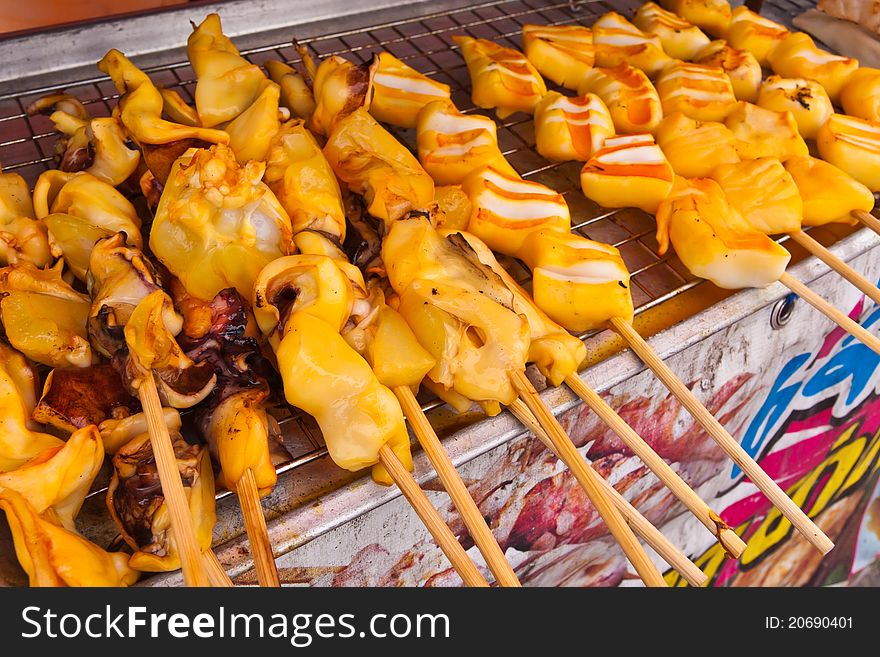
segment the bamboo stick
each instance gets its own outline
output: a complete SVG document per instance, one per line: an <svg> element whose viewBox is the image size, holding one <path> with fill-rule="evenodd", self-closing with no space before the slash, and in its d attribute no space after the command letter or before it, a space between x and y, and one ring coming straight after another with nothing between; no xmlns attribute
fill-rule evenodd
<svg viewBox="0 0 880 657"><path fill-rule="evenodd" d="M234 585L213 550L209 549L202 552L204 566L207 577L211 586L216 587L233 587Z"/></svg>
<svg viewBox="0 0 880 657"><path fill-rule="evenodd" d="M393 388L393 390L422 447L436 471L443 485L461 516L479 550L483 555L498 584L504 587L517 587L521 585L480 511L439 440L433 428L422 411L411 389L405 385Z"/></svg>
<svg viewBox="0 0 880 657"><path fill-rule="evenodd" d="M708 581L708 576L702 571L673 544L609 483L600 476L603 487L627 523L634 531L692 586L701 587ZM559 457L549 438L523 401L517 398L508 408L514 416L536 436L548 449Z"/></svg>
<svg viewBox="0 0 880 657"><path fill-rule="evenodd" d="M880 305L880 289L821 244L803 231L796 231L789 234L792 239L839 274L878 305Z"/></svg>
<svg viewBox="0 0 880 657"><path fill-rule="evenodd" d="M666 587L665 581L613 504L599 481L600 477L592 468L588 467L585 460L577 451L571 440L549 409L543 402L523 371L513 371L511 375L512 384L520 397L544 429L561 459L571 471L584 490L646 586L655 587Z"/></svg>
<svg viewBox="0 0 880 657"><path fill-rule="evenodd" d="M576 374L572 374L564 381L587 405L640 459L651 470L718 540L727 553L733 558L738 558L746 548L746 544L688 485L647 443L644 439L617 414L605 401Z"/></svg>
<svg viewBox="0 0 880 657"><path fill-rule="evenodd" d="M879 235L880 235L880 219L878 219L871 213L860 210L854 210L852 213L859 221Z"/></svg>
<svg viewBox="0 0 880 657"><path fill-rule="evenodd" d="M487 587L488 583L470 559L467 554L414 479L387 444L379 449L379 459L432 536L437 544L447 557L465 584L472 587Z"/></svg>
<svg viewBox="0 0 880 657"><path fill-rule="evenodd" d="M147 371L136 384L139 397L146 419L152 448L159 475L162 492L167 506L179 553L184 580L187 586L208 586L209 582L205 570L200 550L198 546L187 501L168 429L165 423L156 385L151 371Z"/></svg>
<svg viewBox="0 0 880 657"><path fill-rule="evenodd" d="M259 583L264 587L280 587L280 582L277 570L257 487L253 472L249 467L236 485L237 493Z"/></svg>
<svg viewBox="0 0 880 657"><path fill-rule="evenodd" d="M874 335L814 292L802 282L785 272L779 280L788 288L842 328L875 352L880 354L880 338Z"/></svg>
<svg viewBox="0 0 880 657"><path fill-rule="evenodd" d="M745 451L741 446L681 381L626 320L619 318L612 318L609 323L626 341L630 347L682 404L715 441L756 486L805 537L813 545L824 555L834 547L833 543L819 528L782 490L778 485Z"/></svg>

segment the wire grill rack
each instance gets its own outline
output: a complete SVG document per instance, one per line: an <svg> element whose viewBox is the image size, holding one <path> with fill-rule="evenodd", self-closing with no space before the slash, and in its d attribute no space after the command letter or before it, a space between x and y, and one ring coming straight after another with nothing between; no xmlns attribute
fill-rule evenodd
<svg viewBox="0 0 880 657"><path fill-rule="evenodd" d="M519 49L522 25L530 23L555 25L576 23L590 25L604 12L613 10L630 16L640 3L636 0L557 2L550 0L495 0L426 15L297 40L319 58L338 55L362 62L385 49L421 72L450 86L453 100L461 111L486 113L471 103L469 74L463 60L450 37L458 33L485 38ZM673 256L658 256L652 217L637 209L605 210L583 196L579 186L579 163L550 163L536 152L532 117L519 114L497 123L499 144L506 157L523 177L544 183L564 195L571 211L573 229L586 237L617 246L630 270L634 303L638 314L701 283ZM0 96L0 160L4 171L17 171L32 185L42 172L54 167L57 134L47 116L29 116L25 110L29 103L48 93L63 90L78 97L93 116L110 116L119 95L109 79L97 73L92 77ZM306 415L294 413L281 420L286 447L292 459L278 466L279 473L289 471L327 454L316 422ZM157 85L176 89L192 104L196 78L187 60L145 70ZM302 60L290 42L264 44L241 53L258 66L272 58L296 65ZM777 0L763 12L784 23L810 5L809 1ZM415 151L415 131L390 128L396 137ZM514 276L528 286L528 271L512 260L508 263ZM427 411L442 404L436 399L423 405ZM117 45L124 49L124 39Z"/></svg>

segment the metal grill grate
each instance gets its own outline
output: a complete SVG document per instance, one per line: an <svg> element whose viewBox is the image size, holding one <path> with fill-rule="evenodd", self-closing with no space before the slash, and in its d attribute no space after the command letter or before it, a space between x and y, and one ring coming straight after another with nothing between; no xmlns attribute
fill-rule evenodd
<svg viewBox="0 0 880 657"><path fill-rule="evenodd" d="M570 23L592 24L599 15L612 10L630 15L641 3L633 0L562 2L547 0L494 0L484 3L368 27L299 39L317 58L338 55L365 62L376 52L387 50L421 72L450 86L454 103L464 112L490 113L475 108L470 99L468 70L450 37L456 33L485 38L519 49L522 25L529 23L556 25ZM605 210L583 196L579 186L579 163L550 163L536 153L532 117L519 114L498 123L498 140L504 154L523 177L539 181L563 194L571 210L573 230L589 238L617 246L631 273L633 297L637 314L701 283L673 256L658 256L653 217L637 209ZM39 174L54 166L54 146L57 136L48 117L26 115L26 105L49 92L63 90L77 96L94 116L109 116L119 96L109 79L97 73L94 77L0 96L0 161L5 171L18 171L32 186ZM295 413L282 420L286 446L293 459L279 466L279 473L291 470L327 454L316 423L308 416ZM196 77L187 61L145 69L156 84L176 89L192 104ZM269 59L279 59L296 66L301 60L291 43L272 43L241 51L251 62L260 65ZM791 17L808 6L804 1L777 0L778 4L764 12L787 23ZM415 151L415 132L391 127L393 134ZM517 279L528 285L528 272L516 262L509 263ZM424 405L426 411L441 405L436 399ZM124 38L116 45L124 49Z"/></svg>

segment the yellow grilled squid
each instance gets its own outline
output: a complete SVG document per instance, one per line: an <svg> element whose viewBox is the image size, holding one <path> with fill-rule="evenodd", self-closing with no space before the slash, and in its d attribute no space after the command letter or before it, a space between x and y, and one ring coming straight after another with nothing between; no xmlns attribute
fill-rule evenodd
<svg viewBox="0 0 880 657"><path fill-rule="evenodd" d="M653 77L673 61L664 51L660 38L656 35L642 31L617 12L608 12L599 18L592 26L596 65L600 67L614 67L624 63L644 71L649 76Z"/></svg>
<svg viewBox="0 0 880 657"><path fill-rule="evenodd" d="M211 13L193 31L187 41L187 54L197 78L195 97L196 109L202 126L210 128L232 120L247 109L257 98L265 83L266 79L260 68L244 59L229 38L223 34L219 14Z"/></svg>
<svg viewBox="0 0 880 657"><path fill-rule="evenodd" d="M85 281L91 250L98 240L120 232L125 233L127 243L138 248L142 248L141 222L133 205L119 192L109 184L88 173L67 173L51 170L40 175L34 189L34 205L37 217L47 226L49 242L55 257L64 257L66 264L78 279Z"/></svg>
<svg viewBox="0 0 880 657"><path fill-rule="evenodd" d="M317 134L329 137L334 131L338 123L357 110L361 109L368 111L371 105L373 77L378 66L378 58L374 58L371 63L356 65L342 57L334 56L322 61L315 74L313 90L316 106L309 120L308 128Z"/></svg>
<svg viewBox="0 0 880 657"><path fill-rule="evenodd" d="M485 39L477 39L467 36L456 35L451 38L460 48L468 68L471 80L472 100L476 106L487 109L495 109L498 117L502 119L516 112L533 113L535 107L547 90L544 82L537 70L522 53Z"/></svg>
<svg viewBox="0 0 880 657"><path fill-rule="evenodd" d="M512 295L512 307L515 312L525 318L530 332L530 343L528 353L528 360L534 363L552 386L560 386L567 376L577 372L580 364L586 359L586 348L583 342L569 333L552 319L537 302L532 300L527 293L498 262L488 246L471 233L454 231L440 231L441 235L454 233L460 235L475 252L479 261L497 275ZM544 229L535 233L571 236L570 231L563 232ZM531 235L525 239L530 242Z"/></svg>
<svg viewBox="0 0 880 657"><path fill-rule="evenodd" d="M687 117L679 111L665 117L654 133L654 137L676 174L685 178L706 177L719 165L739 162L734 135L723 123L697 121Z"/></svg>
<svg viewBox="0 0 880 657"><path fill-rule="evenodd" d="M173 121L180 124L190 126L200 126L200 120L195 109L188 104L177 90L172 88L160 88L159 90L163 100L163 112Z"/></svg>
<svg viewBox="0 0 880 657"><path fill-rule="evenodd" d="M19 174L0 171L0 266L26 261L40 267L50 264L53 259L49 244L46 225L34 219L34 211L30 192L26 182Z"/></svg>
<svg viewBox="0 0 880 657"><path fill-rule="evenodd" d="M782 77L793 78L807 78L815 80L822 85L833 103L838 103L841 89L849 77L859 66L858 60L830 53L817 47L810 36L803 32L789 33L768 55L768 60L774 72Z"/></svg>
<svg viewBox="0 0 880 657"><path fill-rule="evenodd" d="M696 276L708 279L720 287L730 289L766 286L778 280L784 272L790 258L788 251L752 226L728 203L720 186L713 179L703 178L688 180L677 177L672 193L659 205L656 216L659 253L664 255L671 243L683 264Z"/></svg>
<svg viewBox="0 0 880 657"><path fill-rule="evenodd" d="M721 68L729 77L736 99L749 102L756 102L762 78L762 71L761 66L754 55L745 50L734 48L722 40L717 40L710 43L695 56L694 63Z"/></svg>
<svg viewBox="0 0 880 657"><path fill-rule="evenodd" d="M33 369L22 355L0 340L0 472L14 470L47 450L60 448L64 444L59 438L39 431L39 425L32 421L31 417L37 402L36 393L37 378Z"/></svg>
<svg viewBox="0 0 880 657"><path fill-rule="evenodd" d="M222 131L199 126L191 126L165 120L161 118L164 107L163 97L146 74L137 68L119 50L111 49L98 64L98 69L110 76L122 97L118 101L118 116L124 127L139 144L166 144L184 139L197 139L211 143L228 143L229 135Z"/></svg>
<svg viewBox="0 0 880 657"><path fill-rule="evenodd" d="M8 489L0 489L0 508L4 511L13 538L17 559L28 576L30 587L97 587L128 586L134 584L140 575L128 565L128 555L121 552L106 552L77 533L60 527L41 517L22 495Z"/></svg>
<svg viewBox="0 0 880 657"><path fill-rule="evenodd" d="M880 69L863 67L855 71L848 79L842 88L840 94L840 102L846 114L859 118L872 121L880 121Z"/></svg>
<svg viewBox="0 0 880 657"><path fill-rule="evenodd" d="M313 92L301 74L285 63L275 60L269 60L264 63L271 80L280 86L280 104L288 108L297 119L309 120L316 107Z"/></svg>
<svg viewBox="0 0 880 657"><path fill-rule="evenodd" d="M318 230L332 235L341 241L345 238L345 217L339 185L335 175L317 142L301 120L291 120L284 124L272 140L268 151L266 172L263 178L289 216L294 235L306 229Z"/></svg>
<svg viewBox="0 0 880 657"><path fill-rule="evenodd" d="M803 226L815 226L830 223L845 223L854 224L858 221L851 213L856 210L870 212L874 206L874 198L871 190L837 167L822 160L808 156L799 156L788 159L783 165L792 177L799 190L803 203Z"/></svg>
<svg viewBox="0 0 880 657"><path fill-rule="evenodd" d="M543 230L529 235L521 251L521 257L533 272L532 293L536 304L550 317L568 330L580 332L604 327L615 316L631 322L634 312L630 286L630 275L617 249L609 245L593 241L572 233Z"/></svg>
<svg viewBox="0 0 880 657"><path fill-rule="evenodd" d="M432 218L436 228L466 229L472 212L472 205L469 198L460 185L435 187L435 200L439 211Z"/></svg>
<svg viewBox="0 0 880 657"><path fill-rule="evenodd" d="M609 110L597 95L588 93L583 96L571 98L552 91L547 93L537 107L534 120L537 150L545 158L556 161L586 161L601 147L606 138L614 135L614 124Z"/></svg>
<svg viewBox="0 0 880 657"><path fill-rule="evenodd" d="M47 449L16 469L0 473L0 489L11 489L23 495L28 501L35 512L53 520L56 524L75 532L75 521L92 483L103 465L104 455L102 440L97 428L92 424L75 431L62 445Z"/></svg>
<svg viewBox="0 0 880 657"><path fill-rule="evenodd" d="M426 105L419 114L417 125L417 144L420 163L438 185L459 185L469 173L483 166L492 166L511 175L517 174L501 153L497 141L497 128L493 119L477 114L461 114L450 101L435 101Z"/></svg>
<svg viewBox="0 0 880 657"><path fill-rule="evenodd" d="M774 158L760 158L755 160L749 160L736 164L722 165L715 169L711 176L721 187L729 204L755 229L768 235L785 234L800 230L803 219L803 203L797 186L780 161Z"/></svg>
<svg viewBox="0 0 880 657"><path fill-rule="evenodd" d="M680 62L669 66L657 78L656 87L661 103L664 115L679 111L691 118L702 121L722 121L735 106L736 100L730 79L721 67Z"/></svg>
<svg viewBox="0 0 880 657"><path fill-rule="evenodd" d="M730 5L726 0L659 0L662 6L714 36L722 36L730 23L732 12Z"/></svg>
<svg viewBox="0 0 880 657"><path fill-rule="evenodd" d="M673 170L661 149L650 134L636 134L607 138L603 147L583 166L580 176L581 188L586 196L601 206L610 208L627 207L638 207L650 213L656 211L657 205L668 195L673 183Z"/></svg>
<svg viewBox="0 0 880 657"><path fill-rule="evenodd" d="M165 572L179 569L181 565L178 549L169 511L163 495L148 433L144 433L137 436L117 451L112 460L113 476L108 488L106 500L109 511L126 543L134 551L129 560L129 567L146 572ZM216 521L214 477L208 450L202 446L188 444L178 432L171 432L171 439L198 546L202 551L211 548L213 527Z"/></svg>
<svg viewBox="0 0 880 657"><path fill-rule="evenodd" d="M98 428L104 448L104 452L109 455L113 455L122 447L136 437L142 434L149 433L145 414L140 412L121 418L107 418L99 424ZM172 435L181 431L182 424L179 412L174 408L162 407L162 418Z"/></svg>
<svg viewBox="0 0 880 657"><path fill-rule="evenodd" d="M710 40L698 27L673 13L664 9L654 2L646 2L635 12L632 23L641 30L647 33L656 35L660 39L663 49L671 58L683 60L692 60L702 48L709 44Z"/></svg>
<svg viewBox="0 0 880 657"><path fill-rule="evenodd" d="M89 307L89 297L77 292L62 279L63 259L52 268L38 269L29 263L23 262L0 269L0 313L7 338L12 346L36 362L53 367L64 366L86 367L91 364L93 359L91 347L86 336L86 325Z"/></svg>
<svg viewBox="0 0 880 657"><path fill-rule="evenodd" d="M527 58L540 74L557 84L576 91L583 77L593 66L595 55L591 29L578 25L561 25L557 26L526 24L522 30L522 36L524 52Z"/></svg>
<svg viewBox="0 0 880 657"><path fill-rule="evenodd" d="M353 112L339 122L324 147L324 154L337 177L347 185L351 191L364 197L370 214L388 224L406 215L413 210L424 210L433 203L434 183L414 155L381 126L365 109L361 108Z"/></svg>
<svg viewBox="0 0 880 657"><path fill-rule="evenodd" d="M656 90L644 72L624 63L612 68L595 68L588 72L578 89L578 93L581 97L587 93L593 93L600 97L609 110L617 132L622 133L632 133L651 132L659 123L663 115L661 103Z"/></svg>
<svg viewBox="0 0 880 657"><path fill-rule="evenodd" d="M775 112L741 100L724 120L725 124L733 133L736 140L737 154L744 160L765 157L774 157L784 162L790 157L808 155L808 148L798 129L794 116L789 111Z"/></svg>
<svg viewBox="0 0 880 657"><path fill-rule="evenodd" d="M880 123L834 113L817 133L816 141L820 155L825 160L841 169L866 186L873 192L880 192Z"/></svg>
<svg viewBox="0 0 880 657"><path fill-rule="evenodd" d="M150 248L159 259L183 284L188 293L203 300L210 300L222 289L233 286L248 299L251 295L254 282L261 268L269 262L290 252L292 248L290 219L275 196L262 180L265 164L252 161L240 167L229 147L218 145L208 149L191 149L175 162L163 191L150 232Z"/></svg>
<svg viewBox="0 0 880 657"><path fill-rule="evenodd" d="M373 80L373 95L369 110L377 120L404 128L414 128L421 109L431 102L439 100L450 100L450 89L448 85L433 80L417 71L389 53L383 52L378 55L378 65Z"/></svg>
<svg viewBox="0 0 880 657"><path fill-rule="evenodd" d="M820 128L835 111L824 88L814 80L799 78L785 78L773 75L767 77L760 89L757 102L760 107L778 112L790 112L796 121L800 135L805 139L815 139Z"/></svg>
<svg viewBox="0 0 880 657"><path fill-rule="evenodd" d="M250 160L265 161L271 141L280 128L279 109L280 87L273 82L266 81L259 95L254 99L253 103L226 125L224 129L230 136L229 145L240 164L244 164Z"/></svg>
<svg viewBox="0 0 880 657"><path fill-rule="evenodd" d="M531 337L528 325L513 309L513 296L497 275L481 263L471 247L454 234L443 238L425 218L412 218L394 223L383 244L382 255L391 285L399 297L398 311L410 327L420 343L437 362L428 373L428 379L473 401L508 404L517 397L510 383L510 371L524 369ZM493 413L501 409L492 404Z"/></svg>
<svg viewBox="0 0 880 657"><path fill-rule="evenodd" d="M776 47L789 33L788 29L783 26L752 11L745 6L740 6L733 9L730 23L724 35L725 40L733 47L752 53L762 67L770 67L769 55Z"/></svg>
<svg viewBox="0 0 880 657"><path fill-rule="evenodd" d="M547 227L566 231L570 229L570 211L562 195L544 185L505 174L490 167L484 167L473 172L463 181L462 188L471 201L472 209L468 230L488 244L494 251L515 256L529 232Z"/></svg>
<svg viewBox="0 0 880 657"><path fill-rule="evenodd" d="M174 310L170 297L163 290L156 290L139 301L129 317L124 329L125 342L128 349L125 377L136 386L142 377L150 376L154 378L163 405L179 408L189 408L204 400L214 388L217 378L208 363L197 364L184 353L174 337L182 328L183 320Z"/></svg>

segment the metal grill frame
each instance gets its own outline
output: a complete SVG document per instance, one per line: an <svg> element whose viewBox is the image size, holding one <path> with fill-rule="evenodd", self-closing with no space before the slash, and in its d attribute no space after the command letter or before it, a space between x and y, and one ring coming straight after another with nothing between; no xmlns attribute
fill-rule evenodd
<svg viewBox="0 0 880 657"><path fill-rule="evenodd" d="M598 0L567 2L548 0L493 0L429 13L417 17L379 23L298 39L316 58L339 55L363 61L386 49L424 74L450 85L453 100L461 111L493 115L474 106L470 97L470 81L466 65L449 37L455 33L487 38L520 50L521 25L531 22L550 25L578 23L590 26L601 14L613 10L630 15L640 2L629 0L614 3ZM543 182L564 195L572 211L572 229L586 237L611 244L620 249L630 272L637 315L705 282L692 276L674 255L658 256L653 217L637 209L606 210L585 199L579 187L579 163L555 163L544 160L535 150L532 117L520 113L500 122L496 119L501 150L523 177ZM4 171L20 173L32 185L41 172L54 167L54 144L58 136L47 117L26 115L27 104L48 93L64 90L79 97L93 116L110 116L119 96L107 76L98 74L30 88L23 79L24 90L0 95L0 160ZM299 469L328 455L315 421L296 410L280 421L291 460L277 465L279 475ZM195 78L188 62L184 59L144 69L157 84L176 89L192 104ZM253 63L262 65L267 59L278 59L295 66L302 62L290 41L268 43L242 49L241 54ZM763 13L787 24L793 15L811 6L808 1L775 0ZM415 151L415 131L387 126L400 141ZM519 281L528 286L528 271L520 264L508 259L505 263ZM433 398L422 405L427 412L443 403ZM247 37L249 42L259 41L259 34ZM588 332L578 337L585 339L596 333ZM99 487L90 496L104 492ZM217 498L231 494L222 491ZM308 31L307 25L296 30Z"/></svg>

